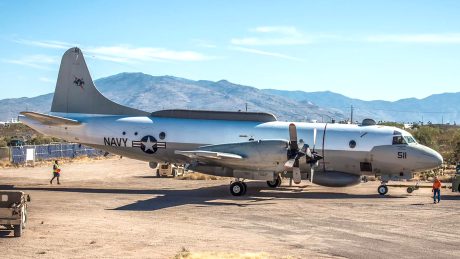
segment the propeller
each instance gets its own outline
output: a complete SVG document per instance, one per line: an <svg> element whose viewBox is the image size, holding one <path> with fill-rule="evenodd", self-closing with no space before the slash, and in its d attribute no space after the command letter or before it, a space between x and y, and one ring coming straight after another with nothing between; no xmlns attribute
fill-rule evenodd
<svg viewBox="0 0 460 259"><path fill-rule="evenodd" d="M314 167L317 163L322 157L315 151L317 132L316 128L313 129L313 148L311 151L309 145L304 143L300 149L297 140L297 130L295 124L291 123L289 126L289 147L287 153L288 160L285 164L285 167L292 168L293 174L293 179L296 184L301 183L300 163L300 159L304 156L306 157L306 161L310 166L311 174L310 181L313 182L314 171Z"/></svg>

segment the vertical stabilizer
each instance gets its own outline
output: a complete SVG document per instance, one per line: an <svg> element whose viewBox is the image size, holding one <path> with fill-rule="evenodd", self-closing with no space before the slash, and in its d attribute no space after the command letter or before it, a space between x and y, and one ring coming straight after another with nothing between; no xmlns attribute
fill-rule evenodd
<svg viewBox="0 0 460 259"><path fill-rule="evenodd" d="M99 114L119 115L148 116L148 112L143 111L121 105L114 102L106 98L98 91L93 82L82 53L79 48L75 47L66 51L62 58L51 110L51 112L72 113Z"/></svg>

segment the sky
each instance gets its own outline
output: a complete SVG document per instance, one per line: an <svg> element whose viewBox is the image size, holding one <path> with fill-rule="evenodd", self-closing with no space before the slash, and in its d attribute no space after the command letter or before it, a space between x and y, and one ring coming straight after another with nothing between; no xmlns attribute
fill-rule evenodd
<svg viewBox="0 0 460 259"><path fill-rule="evenodd" d="M83 49L93 80L123 72L141 72L157 76L170 75L195 80L225 80L248 86L286 90L319 91L330 91L365 100L395 100L414 97L423 98L433 94L460 91L460 1L407 1L399 0L373 1L333 0L311 1L238 0L226 1L135 1L43 1L2 0L0 6L0 99L36 96L54 91L61 57L67 48L77 46Z"/></svg>

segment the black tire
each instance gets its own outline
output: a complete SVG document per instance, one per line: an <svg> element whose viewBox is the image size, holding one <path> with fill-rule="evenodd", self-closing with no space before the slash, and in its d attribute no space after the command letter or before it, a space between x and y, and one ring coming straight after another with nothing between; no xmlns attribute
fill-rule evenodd
<svg viewBox="0 0 460 259"><path fill-rule="evenodd" d="M23 228L22 224L18 225L14 225L14 230L13 228L14 233L14 237L21 237L22 235Z"/></svg>
<svg viewBox="0 0 460 259"><path fill-rule="evenodd" d="M159 168L158 170L157 168L156 173L156 177L160 178Z"/></svg>
<svg viewBox="0 0 460 259"><path fill-rule="evenodd" d="M230 186L230 191L233 196L243 196L246 191L245 184L244 184L241 182L233 182Z"/></svg>
<svg viewBox="0 0 460 259"><path fill-rule="evenodd" d="M244 191L242 195L245 195L247 191L248 187L247 189L247 184L244 182L241 183L244 185Z"/></svg>
<svg viewBox="0 0 460 259"><path fill-rule="evenodd" d="M412 187L408 187L406 191L408 192L406 193L410 193L409 194L413 192L414 190L414 188Z"/></svg>
<svg viewBox="0 0 460 259"><path fill-rule="evenodd" d="M282 182L281 178L278 174L277 178L272 181L267 181L267 185L272 188L276 188L280 186Z"/></svg>
<svg viewBox="0 0 460 259"><path fill-rule="evenodd" d="M380 185L377 190L380 195L385 195L388 191L388 187L385 185Z"/></svg>

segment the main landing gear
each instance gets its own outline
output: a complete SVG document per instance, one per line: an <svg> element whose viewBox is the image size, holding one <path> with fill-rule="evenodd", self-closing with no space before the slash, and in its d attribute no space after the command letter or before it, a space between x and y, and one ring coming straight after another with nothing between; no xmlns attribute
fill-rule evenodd
<svg viewBox="0 0 460 259"><path fill-rule="evenodd" d="M267 185L272 188L276 188L280 186L282 182L282 180L279 174L276 179L275 177L275 179L271 181L267 181Z"/></svg>
<svg viewBox="0 0 460 259"><path fill-rule="evenodd" d="M235 181L230 184L230 191L233 196L241 196L245 194L247 190L247 186L245 182L239 180L239 178L236 178Z"/></svg>

